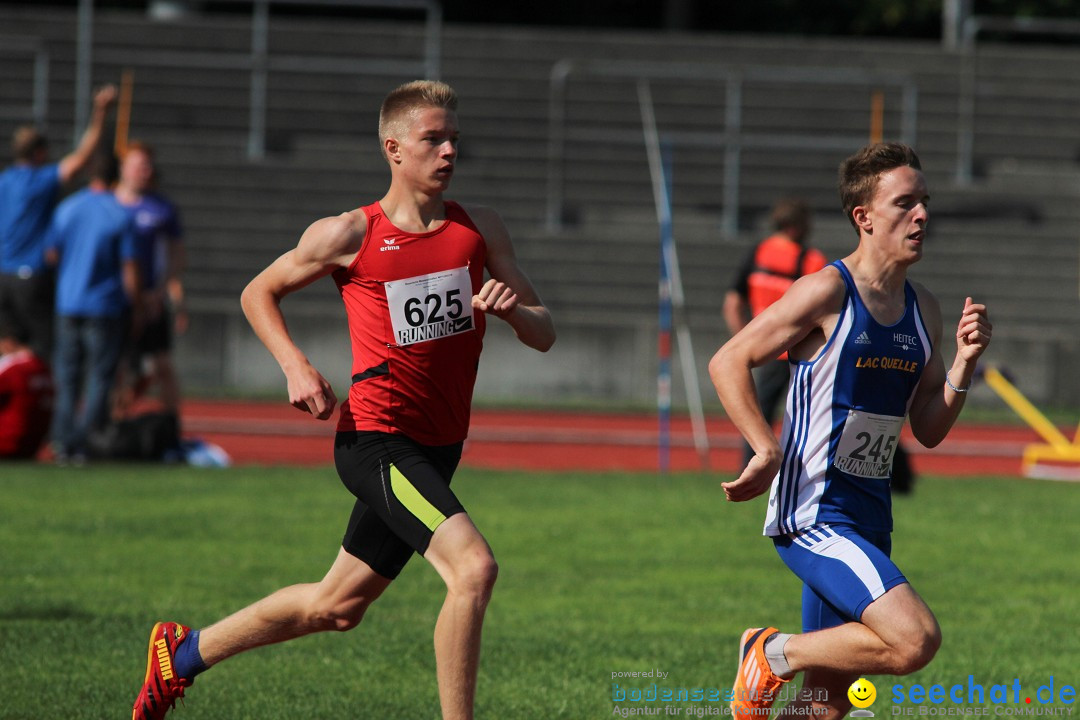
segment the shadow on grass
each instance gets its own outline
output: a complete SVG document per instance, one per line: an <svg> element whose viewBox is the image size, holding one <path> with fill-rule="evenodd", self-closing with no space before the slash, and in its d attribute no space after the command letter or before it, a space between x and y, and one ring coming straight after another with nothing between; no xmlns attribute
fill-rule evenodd
<svg viewBox="0 0 1080 720"><path fill-rule="evenodd" d="M71 604L63 604L47 605L24 605L7 608L0 608L0 621L42 621L75 620L88 620L93 619L94 615L84 609Z"/></svg>

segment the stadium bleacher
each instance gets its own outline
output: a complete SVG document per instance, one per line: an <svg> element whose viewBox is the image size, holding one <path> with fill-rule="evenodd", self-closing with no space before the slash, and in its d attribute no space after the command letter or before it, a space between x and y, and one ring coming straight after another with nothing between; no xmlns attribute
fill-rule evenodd
<svg viewBox="0 0 1080 720"><path fill-rule="evenodd" d="M1080 383L1068 369L1080 343L1080 138L1075 131L1080 114L1080 52L1069 46L980 44L972 184L956 183L960 59L932 42L600 31L446 25L443 29L441 75L460 92L463 141L453 197L497 207L510 228L524 266L555 314L561 337L548 359L521 356L500 327L492 328L478 398L600 398L644 403L655 393L657 229L634 80L575 75L567 83L567 140L562 228L546 228L550 82L554 64L566 58L645 63L684 63L730 70L760 67L871 71L908 76L918 89L917 141L933 197L931 243L912 275L938 292L948 321L969 293L990 304L996 337L988 360L1009 367L1034 401L1075 406L1080 404ZM310 221L379 197L388 179L375 137L378 103L388 89L409 77L273 72L269 79L265 159L247 160L250 73L240 67L184 67L184 58L198 52L236 60L251 48L250 20L242 15L197 16L163 24L135 11L99 10L94 24L94 84L117 80L125 67L136 73L131 135L157 145L164 188L183 210L190 265L186 278L195 316L191 334L177 348L187 388L277 388L281 376L239 316L238 294L252 275L293 244ZM738 233L721 232L724 148L704 142L674 146L674 219L699 368L725 337L719 307L735 266L763 229L761 220L776 197L795 193L808 198L817 212L814 242L835 259L853 247L854 234L838 210L834 169L847 152L834 149L746 147L741 153ZM793 81L743 84L742 132L832 139L868 136L871 86L809 85ZM423 36L419 23L272 17L270 53L365 59L418 57ZM40 39L50 52L48 129L58 150L73 136L76 19L74 10L0 6L2 33ZM723 82L706 78L651 83L661 131L720 133L727 108ZM328 283L287 301L295 332L330 377L348 377L348 354L340 340L342 312ZM30 105L33 67L26 54L0 50L0 106ZM885 137L899 134L900 104L897 88L885 88ZM28 117L0 112L3 135Z"/></svg>

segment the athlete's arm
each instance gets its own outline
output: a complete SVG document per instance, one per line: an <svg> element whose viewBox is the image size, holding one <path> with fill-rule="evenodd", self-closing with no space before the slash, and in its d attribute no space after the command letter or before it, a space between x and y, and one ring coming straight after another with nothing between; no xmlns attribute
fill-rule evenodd
<svg viewBox="0 0 1080 720"><path fill-rule="evenodd" d="M709 363L709 374L727 414L756 453L736 480L722 485L729 501L749 500L767 491L780 465L781 453L779 443L760 409L751 370L776 358L785 351L792 350L816 330L827 336L827 323L839 313L844 297L844 284L837 270L827 270L798 279L784 296L767 308L720 348Z"/></svg>
<svg viewBox="0 0 1080 720"><path fill-rule="evenodd" d="M911 429L917 440L926 447L935 447L944 439L958 417L967 394L954 391L946 382L946 372L939 348L943 333L941 311L936 299L921 286L915 285L924 319L933 337L933 351L921 378L909 411ZM948 373L948 381L961 390L970 386L978 360L989 343L992 332L985 305L974 303L968 296L956 332L957 352Z"/></svg>
<svg viewBox="0 0 1080 720"><path fill-rule="evenodd" d="M102 137L107 111L116 100L117 96L117 89L113 85L108 85L97 91L94 98L90 122L83 134L76 148L70 153L62 158L58 164L58 173L61 184L67 184L82 170L87 166Z"/></svg>
<svg viewBox="0 0 1080 720"><path fill-rule="evenodd" d="M472 307L500 318L509 323L521 343L545 353L554 343L556 336L551 316L529 279L519 267L509 234L501 218L490 208L474 206L466 210L485 239L487 250L486 265L490 278L472 300Z"/></svg>
<svg viewBox="0 0 1080 720"><path fill-rule="evenodd" d="M350 263L360 248L366 229L363 212L355 211L315 222L305 231L296 247L282 255L252 280L242 292L241 301L244 313L256 334L277 361L286 377L290 404L323 420L331 417L337 401L329 382L321 375L290 337L280 305L284 297Z"/></svg>

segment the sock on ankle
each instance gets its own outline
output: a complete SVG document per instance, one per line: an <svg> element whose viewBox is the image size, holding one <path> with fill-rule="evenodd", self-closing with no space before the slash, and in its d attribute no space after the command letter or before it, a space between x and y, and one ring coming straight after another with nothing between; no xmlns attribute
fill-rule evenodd
<svg viewBox="0 0 1080 720"><path fill-rule="evenodd" d="M199 630L194 630L178 645L173 658L174 669L178 677L190 680L207 669L198 648Z"/></svg>
<svg viewBox="0 0 1080 720"><path fill-rule="evenodd" d="M793 674L784 652L784 647L792 635L778 632L769 637L766 641L763 648L765 656L774 674L783 678L789 677Z"/></svg>

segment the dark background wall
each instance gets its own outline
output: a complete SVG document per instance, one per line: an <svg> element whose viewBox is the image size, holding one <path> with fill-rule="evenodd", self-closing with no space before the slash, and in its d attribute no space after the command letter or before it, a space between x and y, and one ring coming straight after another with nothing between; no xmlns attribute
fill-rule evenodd
<svg viewBox="0 0 1080 720"><path fill-rule="evenodd" d="M450 22L493 24L765 33L777 34L920 38L935 38L941 35L942 0L756 0L750 3L720 0L546 0L542 2L509 2L505 0L442 0L445 21ZM1075 0L967 0L973 14L1023 17L1076 18ZM372 11L321 7L317 11L298 5L275 5L275 13L332 15L379 14ZM203 0L165 0L173 4L188 4L209 12L249 12L244 3ZM97 8L140 8L151 4L156 0L97 0ZM77 0L4 0L8 5L77 6ZM1053 42L1054 38L1042 38L1039 42Z"/></svg>

